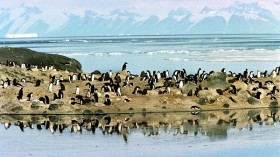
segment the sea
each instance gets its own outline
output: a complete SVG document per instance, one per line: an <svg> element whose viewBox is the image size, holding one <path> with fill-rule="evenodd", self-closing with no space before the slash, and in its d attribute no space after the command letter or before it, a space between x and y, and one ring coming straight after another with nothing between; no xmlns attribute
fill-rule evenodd
<svg viewBox="0 0 280 157"><path fill-rule="evenodd" d="M171 71L185 69L187 73L195 73L199 67L207 72L214 70L219 72L223 67L228 71L239 73L243 73L246 68L250 71L258 72L257 70L270 72L277 66L279 66L280 56L280 34L215 34L211 35L162 35L140 36L94 36L72 37L25 38L17 39L12 39L4 38L0 39L0 46L19 47L29 48L36 51L54 54L60 54L78 60L82 65L83 72L90 72L97 70L104 72L110 71L120 71L124 62L128 62L127 69L134 74L139 74L143 71L149 70L152 71L162 71L167 70Z"/></svg>
<svg viewBox="0 0 280 157"><path fill-rule="evenodd" d="M134 120L141 117L142 121L137 121L125 132L117 132L109 133L100 127L95 132L87 129L85 123L80 131L73 132L73 121L78 120L85 122L94 118L102 121L103 117L81 117L81 115L0 115L0 156L44 156L48 157L75 156L147 156L160 156L164 157L175 156L216 156L237 156L244 157L253 156L257 157L270 156L280 156L280 136L279 117L273 118L273 114L279 115L278 110L272 111L262 111L268 109L258 109L253 111L240 110L220 111L216 113L201 112L197 115L193 115L189 112L183 113L166 113L138 115L108 115L125 122L123 117ZM33 38L11 39L4 38L0 39L0 46L21 47L45 53L64 55L78 60L82 65L83 72L90 72L97 70L103 72L120 70L124 62L128 62L127 69L136 75L145 70L156 71L186 69L186 73L195 73L199 67L206 71L219 71L223 68L240 74L246 69L256 72L268 70L269 73L280 64L280 34L243 34L235 35L215 34L213 35L166 35L144 36L106 36ZM56 127L60 125L65 126L64 132L60 132L57 128L52 130L49 126L41 125L47 121ZM227 117L237 117L231 121L223 121L218 118ZM262 122L258 120L260 112L264 115ZM136 127L136 123L147 124L139 128ZM19 127L20 122L24 123L24 128ZM198 124L192 123L195 118ZM168 129L168 124L172 127ZM9 127L5 126L9 123Z"/></svg>

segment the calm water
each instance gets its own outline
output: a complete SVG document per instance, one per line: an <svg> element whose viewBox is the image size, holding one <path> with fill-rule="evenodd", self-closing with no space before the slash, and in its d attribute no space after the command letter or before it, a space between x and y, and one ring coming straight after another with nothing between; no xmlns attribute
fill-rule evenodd
<svg viewBox="0 0 280 157"><path fill-rule="evenodd" d="M66 116L33 116L29 115L21 116L10 116L4 115L0 116L1 120L0 133L0 146L1 156L106 156L242 156L280 156L280 138L279 115L278 111L272 111L268 109L260 110L239 110L219 112L202 112L197 115L191 115L191 113L145 114L125 115L81 116L77 115ZM12 125L7 127L8 122Z"/></svg>
<svg viewBox="0 0 280 157"><path fill-rule="evenodd" d="M87 72L93 71L97 69L103 72L110 70L116 71L121 69L123 63L128 61L128 70L134 73L138 74L143 70L172 70L185 68L190 73L196 72L199 67L207 71L214 70L221 70L224 66L228 71L243 72L246 67L256 72L258 70L271 70L279 65L280 57L280 35L263 35L187 35L165 36L124 36L102 37L74 37L52 38L18 39L0 39L0 46L23 47L29 48L38 51L65 55L76 59L82 63L83 70Z"/></svg>

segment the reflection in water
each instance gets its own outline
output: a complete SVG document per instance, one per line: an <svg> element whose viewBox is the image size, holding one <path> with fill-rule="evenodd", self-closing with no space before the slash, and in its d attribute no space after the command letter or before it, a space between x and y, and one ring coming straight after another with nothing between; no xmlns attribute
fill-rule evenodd
<svg viewBox="0 0 280 157"><path fill-rule="evenodd" d="M146 136L157 136L163 134L168 134L171 136L183 136L188 134L193 136L202 135L209 136L211 140L217 140L226 139L230 128L236 128L240 130L244 129L253 130L255 125L272 125L279 121L279 116L278 109L274 108L271 109L267 108L266 109L246 110L232 110L220 111L204 112L194 115L188 112L184 113L151 114L140 114L130 115L120 114L88 116L76 115L46 115L42 116L36 115L0 115L0 121L7 131L11 125L18 126L23 133L27 129L35 129L40 130L45 129L49 130L51 134L58 133L63 133L67 131L71 133L81 133L84 131L91 132L95 135L96 131L100 131L105 135L113 135L122 136L126 143L132 131L139 130Z"/></svg>

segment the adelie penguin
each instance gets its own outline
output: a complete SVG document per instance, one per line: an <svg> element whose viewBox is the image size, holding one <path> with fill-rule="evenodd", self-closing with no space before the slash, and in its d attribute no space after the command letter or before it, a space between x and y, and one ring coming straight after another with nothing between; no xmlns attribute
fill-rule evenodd
<svg viewBox="0 0 280 157"><path fill-rule="evenodd" d="M80 90L79 86L76 86L75 94L78 95L79 95L80 91Z"/></svg>
<svg viewBox="0 0 280 157"><path fill-rule="evenodd" d="M33 93L32 92L28 94L27 97L28 98L27 101L31 101L33 96Z"/></svg>
<svg viewBox="0 0 280 157"><path fill-rule="evenodd" d="M111 105L111 101L108 94L107 95L106 93L105 98L104 104L107 106Z"/></svg>
<svg viewBox="0 0 280 157"><path fill-rule="evenodd" d="M125 62L122 67L122 71L125 71L127 67L127 64L129 63Z"/></svg>
<svg viewBox="0 0 280 157"><path fill-rule="evenodd" d="M17 95L18 100L22 100L23 96L23 89L22 87L19 91L18 96Z"/></svg>

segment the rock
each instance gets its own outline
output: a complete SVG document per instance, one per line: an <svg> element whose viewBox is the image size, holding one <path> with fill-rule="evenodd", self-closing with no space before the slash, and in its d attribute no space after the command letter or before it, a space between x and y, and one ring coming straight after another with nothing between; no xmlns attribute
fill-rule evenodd
<svg viewBox="0 0 280 157"><path fill-rule="evenodd" d="M197 95L199 96L197 97L214 97L218 96L218 93L213 90L202 90L200 91L199 91Z"/></svg>
<svg viewBox="0 0 280 157"><path fill-rule="evenodd" d="M249 98L250 97L252 96L246 91L241 91L237 93L237 96L242 99L246 99L245 100Z"/></svg>
<svg viewBox="0 0 280 157"><path fill-rule="evenodd" d="M65 56L54 54L50 54L38 52L24 48L18 48L2 47L0 50L0 57L1 55L0 62L2 63L6 63L7 59L9 61L14 61L19 66L22 64L27 64L40 66L41 64L49 66L53 65L55 69L73 72L80 72L82 71L82 67L80 63L77 60L69 58Z"/></svg>
<svg viewBox="0 0 280 157"><path fill-rule="evenodd" d="M237 81L232 84L237 88L235 89L245 91L248 89L248 85L242 81Z"/></svg>
<svg viewBox="0 0 280 157"><path fill-rule="evenodd" d="M57 104L50 104L49 109L49 110L54 111L58 109L59 107L59 105Z"/></svg>
<svg viewBox="0 0 280 157"><path fill-rule="evenodd" d="M104 115L105 113L103 110L99 109L97 109L94 113L94 114L99 115Z"/></svg>
<svg viewBox="0 0 280 157"><path fill-rule="evenodd" d="M83 113L83 115L92 115L94 113L92 111L88 110L84 110Z"/></svg>
<svg viewBox="0 0 280 157"><path fill-rule="evenodd" d="M10 110L14 113L18 113L23 110L23 107L21 106L17 106L13 108Z"/></svg>
<svg viewBox="0 0 280 157"><path fill-rule="evenodd" d="M270 103L269 107L274 108L280 107L279 106L279 105L277 101L274 101Z"/></svg>
<svg viewBox="0 0 280 157"><path fill-rule="evenodd" d="M225 108L229 108L231 106L227 103L226 103L222 106Z"/></svg>
<svg viewBox="0 0 280 157"><path fill-rule="evenodd" d="M200 105L201 102L203 106L204 104L205 103L209 103L211 104L215 102L217 98L218 94L215 90L202 90L198 92L198 97L199 97L198 101ZM206 99L208 100L203 100ZM200 99L201 98L203 99Z"/></svg>
<svg viewBox="0 0 280 157"><path fill-rule="evenodd" d="M181 91L181 93L186 94L188 94L191 90L195 91L197 87L197 85L196 84L192 82L188 82L188 83L184 85Z"/></svg>
<svg viewBox="0 0 280 157"><path fill-rule="evenodd" d="M209 103L209 101L207 97L201 97L197 99L197 103L201 105L204 105Z"/></svg>
<svg viewBox="0 0 280 157"><path fill-rule="evenodd" d="M101 75L101 72L98 70L94 70L96 71L92 72L92 74Z"/></svg>
<svg viewBox="0 0 280 157"><path fill-rule="evenodd" d="M203 84L203 86L205 86L209 88L215 89L219 89L224 90L230 87L230 84L226 81L226 77L227 77L225 73L219 72L215 72L211 74L207 77L207 82L206 80Z"/></svg>
<svg viewBox="0 0 280 157"><path fill-rule="evenodd" d="M260 100L257 99L253 97L249 97L247 101L248 103L253 105L261 102L260 101Z"/></svg>

